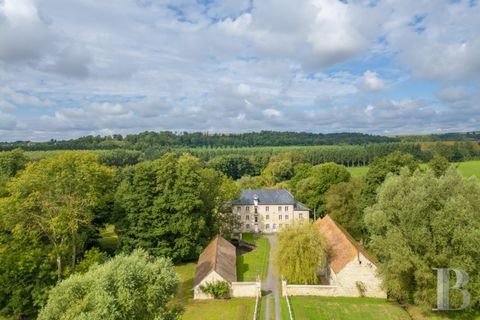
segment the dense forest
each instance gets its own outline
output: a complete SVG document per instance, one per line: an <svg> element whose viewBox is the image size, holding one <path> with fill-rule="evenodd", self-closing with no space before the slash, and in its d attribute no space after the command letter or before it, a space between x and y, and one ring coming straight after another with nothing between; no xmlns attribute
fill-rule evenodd
<svg viewBox="0 0 480 320"><path fill-rule="evenodd" d="M38 150L81 150L114 149L120 148L145 151L151 148L170 147L187 147L191 148L202 147L216 148L235 147L284 146L310 146L333 145L361 145L375 143L410 142L462 141L480 141L480 132L456 133L421 135L410 135L391 137L358 133L332 133L328 134L300 132L283 132L267 131L233 134L212 134L197 132L190 133L186 132L177 133L167 131L157 132L147 131L137 134L132 134L124 136L117 134L110 136L86 136L69 140L51 140L47 142L41 142L21 141L0 143L0 150L11 150L17 148L31 151Z"/></svg>
<svg viewBox="0 0 480 320"><path fill-rule="evenodd" d="M157 132L148 131L137 134L104 136L87 136L69 140L51 140L47 142L40 142L20 141L0 144L0 150L8 150L20 147L26 150L54 150L109 149L124 148L138 150L145 150L152 147L210 147L214 148L227 147L283 146L302 146L347 144L352 145L387 142L397 142L401 140L396 138L358 133L333 133L329 134L298 132L280 132L266 131L236 134L211 134L199 132L190 133L186 132L175 133L168 131Z"/></svg>

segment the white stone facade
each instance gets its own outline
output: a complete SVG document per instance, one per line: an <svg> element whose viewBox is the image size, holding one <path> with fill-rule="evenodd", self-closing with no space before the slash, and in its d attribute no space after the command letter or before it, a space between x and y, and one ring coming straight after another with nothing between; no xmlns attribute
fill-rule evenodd
<svg viewBox="0 0 480 320"><path fill-rule="evenodd" d="M239 205L241 204L232 206L233 213L236 214L241 224L241 232L255 232L274 233L294 223L309 221L309 210L296 210L294 204L285 204L281 205L275 204L247 205Z"/></svg>

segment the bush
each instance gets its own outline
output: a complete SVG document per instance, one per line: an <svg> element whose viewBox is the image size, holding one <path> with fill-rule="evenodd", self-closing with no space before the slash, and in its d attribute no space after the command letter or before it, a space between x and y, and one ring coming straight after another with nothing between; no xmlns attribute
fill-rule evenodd
<svg viewBox="0 0 480 320"><path fill-rule="evenodd" d="M215 282L210 282L205 285L200 286L201 291L206 294L208 294L212 296L216 299L228 299L230 296L230 288L229 284L225 281L213 281Z"/></svg>

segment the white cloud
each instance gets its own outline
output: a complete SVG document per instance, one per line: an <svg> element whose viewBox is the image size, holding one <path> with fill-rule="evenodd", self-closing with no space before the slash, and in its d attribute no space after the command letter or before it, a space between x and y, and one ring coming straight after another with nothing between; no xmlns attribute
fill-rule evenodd
<svg viewBox="0 0 480 320"><path fill-rule="evenodd" d="M385 88L385 84L383 80L379 77L377 73L369 70L365 71L362 78L361 85L364 89L371 91L380 91L384 89Z"/></svg>
<svg viewBox="0 0 480 320"><path fill-rule="evenodd" d="M5 113L0 110L0 130L12 130L16 127L17 121L15 116L10 114Z"/></svg>

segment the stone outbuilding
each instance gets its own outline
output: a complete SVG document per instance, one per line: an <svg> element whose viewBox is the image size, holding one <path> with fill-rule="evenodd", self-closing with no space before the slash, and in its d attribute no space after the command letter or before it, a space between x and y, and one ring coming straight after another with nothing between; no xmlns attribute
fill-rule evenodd
<svg viewBox="0 0 480 320"><path fill-rule="evenodd" d="M237 280L236 267L236 247L228 241L219 235L217 235L202 252L199 257L194 280L194 299L212 299L209 295L203 293L200 287L210 282L221 281L226 281L230 286Z"/></svg>
<svg viewBox="0 0 480 320"><path fill-rule="evenodd" d="M327 214L324 218L318 219L315 223L327 241L330 247L326 270L322 272L323 279L326 283L323 284L336 287L336 296L356 296L360 295L360 287L364 288L364 295L370 297L386 298L386 293L381 287L381 279L376 275L377 263L375 258L368 254L364 247L351 237L351 235L338 224Z"/></svg>

